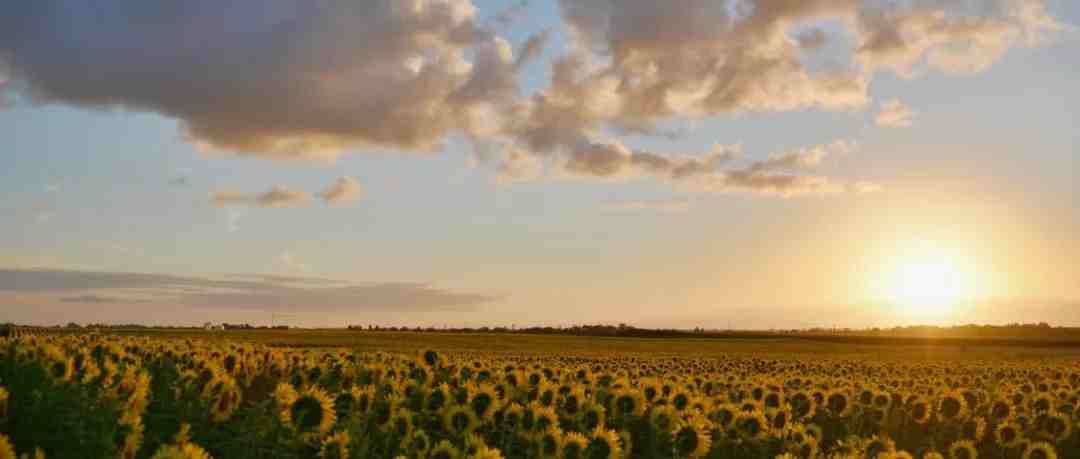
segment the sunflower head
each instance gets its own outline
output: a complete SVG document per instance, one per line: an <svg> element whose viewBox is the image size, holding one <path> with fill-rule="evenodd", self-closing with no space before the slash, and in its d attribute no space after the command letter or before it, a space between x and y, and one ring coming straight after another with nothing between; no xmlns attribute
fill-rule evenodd
<svg viewBox="0 0 1080 459"><path fill-rule="evenodd" d="M313 386L299 393L298 397L282 411L281 416L283 422L309 440L316 440L330 431L336 421L336 416L333 401L323 389Z"/></svg>
<svg viewBox="0 0 1080 459"><path fill-rule="evenodd" d="M1024 451L1022 459L1057 459L1058 457L1057 453L1053 445L1045 442L1037 442L1029 445Z"/></svg>
<svg viewBox="0 0 1080 459"><path fill-rule="evenodd" d="M1020 425L1013 421L1007 421L998 425L994 430L994 441L1000 446L1006 448L1012 448L1017 446L1022 439L1022 434L1023 430Z"/></svg>
<svg viewBox="0 0 1080 459"><path fill-rule="evenodd" d="M673 447L680 457L685 457L694 458L703 457L709 452L711 445L711 438L707 428L703 423L697 422L683 421L676 428L673 437Z"/></svg>
<svg viewBox="0 0 1080 459"><path fill-rule="evenodd" d="M617 459L622 457L620 438L613 430L605 429L601 427L595 430L589 439L585 452L585 457L592 459Z"/></svg>
<svg viewBox="0 0 1080 459"><path fill-rule="evenodd" d="M589 401L591 402L586 403L580 413L579 420L580 425L583 431L591 432L604 426L606 412L604 408L595 402Z"/></svg>
<svg viewBox="0 0 1080 459"><path fill-rule="evenodd" d="M11 443L9 439L4 434L0 433L0 459L16 459L16 454L14 448Z"/></svg>
<svg viewBox="0 0 1080 459"><path fill-rule="evenodd" d="M1013 414L1014 410L1012 405L1007 399L996 399L991 405L989 412L990 419L996 423L1002 422L1010 418Z"/></svg>
<svg viewBox="0 0 1080 459"><path fill-rule="evenodd" d="M649 415L649 423L657 432L666 433L672 433L678 426L679 417L675 410L671 407L666 405L653 407Z"/></svg>
<svg viewBox="0 0 1080 459"><path fill-rule="evenodd" d="M629 389L620 389L615 391L611 400L611 407L615 418L623 420L641 416L645 408L645 400L649 397Z"/></svg>
<svg viewBox="0 0 1080 459"><path fill-rule="evenodd" d="M751 440L758 440L767 436L769 429L769 425L764 416L759 412L742 412L735 418L735 426L741 437Z"/></svg>
<svg viewBox="0 0 1080 459"><path fill-rule="evenodd" d="M895 443L890 439L886 437L880 437L876 435L865 441L864 449L866 457L872 458L876 458L884 454L890 454L896 451Z"/></svg>
<svg viewBox="0 0 1080 459"><path fill-rule="evenodd" d="M460 456L460 452L453 444L446 440L442 440L434 446L430 451L427 457L431 459L458 459Z"/></svg>
<svg viewBox="0 0 1080 459"><path fill-rule="evenodd" d="M432 443L425 431L418 429L411 432L402 442L402 448L407 451L410 457L424 457L432 447Z"/></svg>
<svg viewBox="0 0 1080 459"><path fill-rule="evenodd" d="M176 445L166 445L161 447L150 459L211 459L210 455L200 447L191 443ZM3 454L0 454L0 458L2 458Z"/></svg>
<svg viewBox="0 0 1080 459"><path fill-rule="evenodd" d="M535 437L536 448L540 453L542 457L554 457L558 454L562 441L563 434L558 428L553 426L545 430Z"/></svg>
<svg viewBox="0 0 1080 459"><path fill-rule="evenodd" d="M349 449L350 437L347 431L342 431L328 437L322 441L318 455L319 459L347 459L349 456Z"/></svg>
<svg viewBox="0 0 1080 459"><path fill-rule="evenodd" d="M834 416L841 417L847 416L851 411L851 403L846 393L839 391L835 391L828 394L825 400L825 405Z"/></svg>
<svg viewBox="0 0 1080 459"><path fill-rule="evenodd" d="M402 408L394 412L389 419L389 421L382 427L396 438L401 439L408 438L413 432L414 427L412 411L406 408Z"/></svg>
<svg viewBox="0 0 1080 459"><path fill-rule="evenodd" d="M479 422L472 410L460 405L456 405L445 411L443 417L443 426L445 431L456 437L462 437L472 432L477 426Z"/></svg>
<svg viewBox="0 0 1080 459"><path fill-rule="evenodd" d="M577 432L569 432L564 435L559 449L558 456L561 459L583 459L587 457L585 454L588 446L588 440L581 434Z"/></svg>
<svg viewBox="0 0 1080 459"><path fill-rule="evenodd" d="M977 459L978 455L974 443L968 440L955 441L948 448L950 459Z"/></svg>
<svg viewBox="0 0 1080 459"><path fill-rule="evenodd" d="M542 406L534 408L534 417L535 421L534 428L537 430L545 430L550 427L558 425L558 417L554 408L546 406Z"/></svg>

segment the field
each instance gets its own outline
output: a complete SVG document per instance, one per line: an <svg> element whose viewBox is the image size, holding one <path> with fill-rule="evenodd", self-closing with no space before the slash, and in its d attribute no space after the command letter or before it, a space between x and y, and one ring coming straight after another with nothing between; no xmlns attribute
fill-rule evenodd
<svg viewBox="0 0 1080 459"><path fill-rule="evenodd" d="M1080 458L1080 354L1075 347L991 342L842 340L760 336L723 339L649 339L503 334L319 331L235 331L221 332L141 330L32 336L0 340L0 459L22 454L56 458L300 458L304 457L407 458L776 458Z"/></svg>

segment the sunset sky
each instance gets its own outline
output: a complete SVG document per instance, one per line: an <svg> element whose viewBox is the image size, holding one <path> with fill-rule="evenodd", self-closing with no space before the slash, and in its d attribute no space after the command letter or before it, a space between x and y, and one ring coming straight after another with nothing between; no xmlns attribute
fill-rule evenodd
<svg viewBox="0 0 1080 459"><path fill-rule="evenodd" d="M0 17L0 322L196 324L207 322L287 323L300 326L389 325L556 325L624 322L640 326L767 328L1030 322L1080 326L1080 3L1072 0L530 0L192 1L174 2L4 1Z"/></svg>

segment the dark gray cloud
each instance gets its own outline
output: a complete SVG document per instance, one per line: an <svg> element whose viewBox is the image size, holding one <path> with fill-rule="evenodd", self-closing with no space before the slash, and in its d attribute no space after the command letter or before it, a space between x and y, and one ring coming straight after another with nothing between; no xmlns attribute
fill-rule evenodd
<svg viewBox="0 0 1080 459"><path fill-rule="evenodd" d="M222 191L216 192L211 196L211 201L215 206L222 207L236 205L241 205L274 208L291 207L305 204L310 201L311 197L307 192L292 190L283 186L274 186L269 190L262 193L252 194L229 191Z"/></svg>
<svg viewBox="0 0 1080 459"><path fill-rule="evenodd" d="M329 0L320 2L221 0L191 0L170 3L106 0L90 3L74 0L0 2L0 65L32 100L92 107L120 107L155 112L178 119L192 141L223 151L283 158L327 158L349 146L369 144L424 151L436 148L450 131L469 128L468 113L475 105L499 102L485 98L503 94L476 86L505 79L491 77L491 65L480 65L487 47L500 41L475 23L475 7L470 0ZM505 71L513 71L510 57Z"/></svg>
<svg viewBox="0 0 1080 459"><path fill-rule="evenodd" d="M245 309L271 311L282 310L313 312L465 310L499 299L498 295L456 292L421 283L361 283L317 278L265 275L235 275L220 279L140 273L124 273L34 269L0 269L0 293L39 294L63 303L114 304L138 302L206 309Z"/></svg>
<svg viewBox="0 0 1080 459"><path fill-rule="evenodd" d="M59 301L67 303L96 304L112 304L135 303L142 302L139 300L129 298L113 297L89 294L59 298Z"/></svg>

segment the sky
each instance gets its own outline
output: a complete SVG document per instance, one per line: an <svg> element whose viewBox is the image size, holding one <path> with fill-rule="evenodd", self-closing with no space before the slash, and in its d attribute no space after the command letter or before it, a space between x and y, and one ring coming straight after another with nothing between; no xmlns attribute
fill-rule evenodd
<svg viewBox="0 0 1080 459"><path fill-rule="evenodd" d="M451 0L291 1L195 0L167 5L154 2L53 0L3 3L0 18L0 322L198 325L208 321L317 327L356 324L454 326L626 323L643 327L782 328L1033 322L1080 326L1080 108L1080 3L1066 0L693 0L672 3L635 0Z"/></svg>

